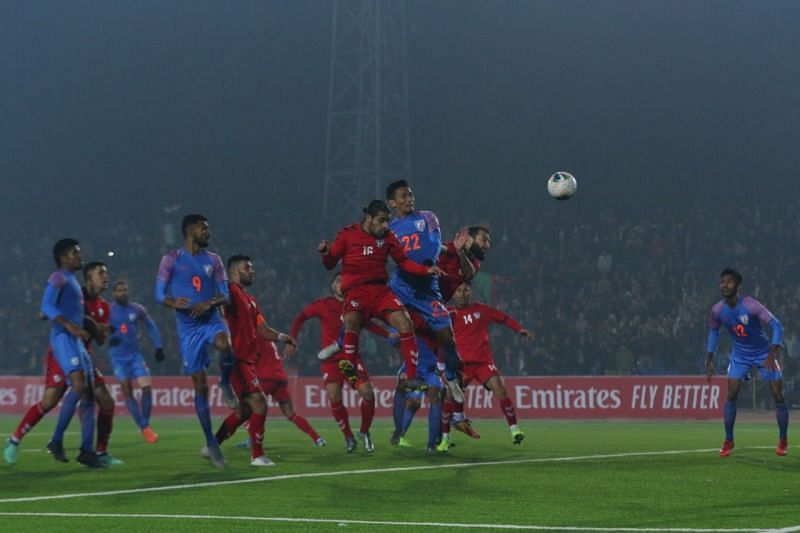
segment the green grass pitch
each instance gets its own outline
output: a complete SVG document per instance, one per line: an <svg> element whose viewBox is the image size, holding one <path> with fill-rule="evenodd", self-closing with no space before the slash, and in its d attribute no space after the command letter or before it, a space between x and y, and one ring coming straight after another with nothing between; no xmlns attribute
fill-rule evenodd
<svg viewBox="0 0 800 533"><path fill-rule="evenodd" d="M775 528L800 532L800 454L792 446L787 458L775 455L776 430L774 422L742 422L737 425L736 448L731 458L719 459L716 450L723 439L721 421L694 422L521 421L528 439L520 446L513 446L504 420L476 420L475 425L483 437L476 441L456 432L456 447L446 454L427 455L423 447L427 421L419 416L409 435L416 448L402 449L389 446L390 421L377 420L372 431L377 451L345 454L343 438L331 419L311 421L328 440L327 448L314 448L309 438L284 419L268 418L265 450L278 466L266 468L249 467L249 451L233 446L247 435L242 431L222 447L230 467L220 472L199 456L202 439L197 421L190 418L154 419L154 428L162 438L155 446L143 442L129 417L117 417L110 450L126 464L99 471L87 470L74 462L78 440L76 421L65 442L71 463L58 464L42 450L56 420L50 415L22 442L17 466L0 465L0 531L323 531L412 531L444 528L436 524L453 523L461 530L523 529L540 530L680 530L751 531ZM0 416L0 430L7 436L19 418ZM71 497L54 499L11 500L59 495ZM48 516L34 513L69 513L77 516ZM160 487L167 490L130 491Z"/></svg>

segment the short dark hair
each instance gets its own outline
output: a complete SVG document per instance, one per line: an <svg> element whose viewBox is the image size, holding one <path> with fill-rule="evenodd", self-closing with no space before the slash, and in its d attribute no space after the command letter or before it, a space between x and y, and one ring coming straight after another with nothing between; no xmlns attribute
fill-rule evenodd
<svg viewBox="0 0 800 533"><path fill-rule="evenodd" d="M56 242L53 248L53 256L56 266L60 268L61 266L60 258L65 255L73 247L79 245L79 241L75 239L71 238L63 238Z"/></svg>
<svg viewBox="0 0 800 533"><path fill-rule="evenodd" d="M724 268L720 274L720 279L724 277L729 275L733 278L737 285L741 285L743 278L742 274L734 269L730 268Z"/></svg>
<svg viewBox="0 0 800 533"><path fill-rule="evenodd" d="M483 231L490 235L491 232L488 226L484 225L474 225L468 227L468 232L471 237L475 237L481 231Z"/></svg>
<svg viewBox="0 0 800 533"><path fill-rule="evenodd" d="M238 254L230 257L227 262L227 267L229 271L234 265L235 265L241 262L247 262L252 260L249 256Z"/></svg>
<svg viewBox="0 0 800 533"><path fill-rule="evenodd" d="M365 207L362 210L364 214L373 217L380 213L392 214L389 208L385 202L381 200L376 199L373 200Z"/></svg>
<svg viewBox="0 0 800 533"><path fill-rule="evenodd" d="M182 223L182 233L184 237L187 235L187 231L190 226L197 224L201 222L207 222L207 218L201 214L190 214L183 217Z"/></svg>
<svg viewBox="0 0 800 533"><path fill-rule="evenodd" d="M86 264L83 269L83 274L84 280L88 279L89 274L96 269L102 267L107 267L106 263L99 261L93 261Z"/></svg>
<svg viewBox="0 0 800 533"><path fill-rule="evenodd" d="M406 180L398 180L389 184L386 189L386 196L387 200L393 199L395 193L397 189L410 186Z"/></svg>
<svg viewBox="0 0 800 533"><path fill-rule="evenodd" d="M124 280L118 280L113 284L112 289L112 290L116 290L117 287L123 285L127 286L127 282Z"/></svg>

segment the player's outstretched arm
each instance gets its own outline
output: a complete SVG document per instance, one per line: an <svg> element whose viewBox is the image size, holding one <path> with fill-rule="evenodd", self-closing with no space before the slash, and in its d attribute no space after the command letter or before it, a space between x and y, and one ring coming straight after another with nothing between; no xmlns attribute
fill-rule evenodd
<svg viewBox="0 0 800 533"><path fill-rule="evenodd" d="M257 332L264 339L275 342L282 342L295 347L297 346L297 342L294 337L285 333L277 331L269 325L261 314L259 314L257 320Z"/></svg>

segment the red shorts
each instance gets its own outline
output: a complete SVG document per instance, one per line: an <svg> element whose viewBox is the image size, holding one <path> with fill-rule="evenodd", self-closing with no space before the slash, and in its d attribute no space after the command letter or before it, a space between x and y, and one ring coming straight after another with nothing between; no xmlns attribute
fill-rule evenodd
<svg viewBox="0 0 800 533"><path fill-rule="evenodd" d="M65 389L67 386L67 380L50 347L49 347L44 361L45 371L45 388L60 388ZM94 370L95 378L94 382L95 386L106 384L104 377L100 370L95 365Z"/></svg>
<svg viewBox="0 0 800 533"><path fill-rule="evenodd" d="M263 379L265 380L260 380L261 391L267 396L271 396L276 402L283 403L291 401L291 397L288 388L288 382L283 380Z"/></svg>
<svg viewBox="0 0 800 533"><path fill-rule="evenodd" d="M494 362L486 362L468 363L464 362L462 371L463 373L463 380L465 386L473 381L475 381L484 386L490 378L494 376L500 376L499 372Z"/></svg>
<svg viewBox="0 0 800 533"><path fill-rule="evenodd" d="M335 359L323 361L320 366L321 373L325 384L336 383L341 386L345 382L350 383L339 368L338 364L341 358L335 358ZM353 388L358 389L361 385L370 381L369 375L365 367L359 358L355 366L359 379Z"/></svg>
<svg viewBox="0 0 800 533"><path fill-rule="evenodd" d="M387 285L381 284L365 284L356 286L348 290L343 302L343 315L352 311L359 311L365 322L370 320L370 318L382 318L385 314L397 311L404 311L406 310L402 303Z"/></svg>
<svg viewBox="0 0 800 533"><path fill-rule="evenodd" d="M231 371L230 380L231 386L238 397L243 398L251 394L259 393L259 380L257 376L255 364L237 360Z"/></svg>

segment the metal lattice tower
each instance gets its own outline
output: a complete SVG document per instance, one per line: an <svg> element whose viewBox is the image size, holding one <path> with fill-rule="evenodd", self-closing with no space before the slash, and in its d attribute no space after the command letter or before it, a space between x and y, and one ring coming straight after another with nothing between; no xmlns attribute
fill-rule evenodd
<svg viewBox="0 0 800 533"><path fill-rule="evenodd" d="M405 0L335 0L334 8L326 152L325 180L323 213L326 221L340 222L353 219L359 215L361 207L374 198L383 198L384 186L393 180L410 178L410 161L405 16Z"/></svg>

